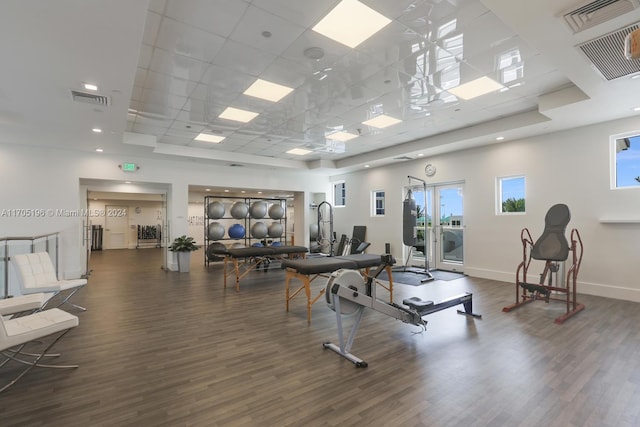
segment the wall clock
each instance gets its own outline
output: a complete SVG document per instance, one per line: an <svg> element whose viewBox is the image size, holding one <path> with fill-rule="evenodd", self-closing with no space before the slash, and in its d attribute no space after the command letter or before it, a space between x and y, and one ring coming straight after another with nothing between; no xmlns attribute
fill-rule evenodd
<svg viewBox="0 0 640 427"><path fill-rule="evenodd" d="M424 172L426 176L430 177L434 176L436 172L436 168L433 164L429 163L427 163L425 167Z"/></svg>

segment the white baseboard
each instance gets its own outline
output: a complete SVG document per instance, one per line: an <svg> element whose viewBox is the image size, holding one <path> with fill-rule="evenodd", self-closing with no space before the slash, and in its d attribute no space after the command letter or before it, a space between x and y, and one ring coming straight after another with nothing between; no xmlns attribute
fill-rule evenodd
<svg viewBox="0 0 640 427"><path fill-rule="evenodd" d="M634 289L620 286L591 283L578 281L577 286L578 294L590 295L630 301L636 302L640 302L640 289ZM476 268L465 266L465 274L469 276L511 283L515 283L516 277L514 272L506 272L491 270Z"/></svg>

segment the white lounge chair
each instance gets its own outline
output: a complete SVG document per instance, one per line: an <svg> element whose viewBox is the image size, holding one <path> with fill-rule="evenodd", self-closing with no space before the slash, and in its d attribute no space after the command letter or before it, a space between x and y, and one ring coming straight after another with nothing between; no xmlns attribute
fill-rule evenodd
<svg viewBox="0 0 640 427"><path fill-rule="evenodd" d="M56 308L66 303L71 305L83 311L87 309L70 302L69 299L82 287L87 283L87 279L80 279L58 280L52 261L48 253L44 252L35 253L12 255L11 260L15 268L18 277L22 294L25 295L36 293L52 293L56 296L62 292L68 292Z"/></svg>
<svg viewBox="0 0 640 427"><path fill-rule="evenodd" d="M70 330L79 325L78 317L57 308L51 309L7 320L0 316L0 353L4 358L0 364L1 369L10 361L14 361L28 365L18 376L0 388L0 393L9 388L34 367L65 368L77 368L77 365L51 365L38 363L44 356L57 356L52 354L47 354L48 350ZM24 347L30 342L38 342L50 336L55 336L52 342L47 345L42 351L36 354L23 352Z"/></svg>

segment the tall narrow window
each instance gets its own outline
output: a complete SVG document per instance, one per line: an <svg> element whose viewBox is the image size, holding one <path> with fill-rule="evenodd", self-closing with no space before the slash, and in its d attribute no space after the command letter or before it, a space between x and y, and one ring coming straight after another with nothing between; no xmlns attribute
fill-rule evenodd
<svg viewBox="0 0 640 427"><path fill-rule="evenodd" d="M345 182L343 181L334 184L334 206L346 206L346 191Z"/></svg>
<svg viewBox="0 0 640 427"><path fill-rule="evenodd" d="M614 181L612 188L628 188L633 187L640 188L640 135L636 132L625 136L620 136L612 138L612 144L614 152L612 157L615 161L614 167L616 172L612 173Z"/></svg>
<svg viewBox="0 0 640 427"><path fill-rule="evenodd" d="M501 214L521 213L525 212L525 176L513 176L511 177L502 177L498 178L497 186L498 188L498 203L497 212Z"/></svg>
<svg viewBox="0 0 640 427"><path fill-rule="evenodd" d="M372 191L372 198L371 196L372 204L372 216L385 216L385 192L380 190Z"/></svg>

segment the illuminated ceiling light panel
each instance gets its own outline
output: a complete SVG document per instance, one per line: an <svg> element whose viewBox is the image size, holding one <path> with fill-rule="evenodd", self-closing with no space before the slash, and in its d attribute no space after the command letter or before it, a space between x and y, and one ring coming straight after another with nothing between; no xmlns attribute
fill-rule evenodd
<svg viewBox="0 0 640 427"><path fill-rule="evenodd" d="M341 132L336 132L325 136L328 139L346 142L347 141L351 140L358 137L357 135L346 132L340 131Z"/></svg>
<svg viewBox="0 0 640 427"><path fill-rule="evenodd" d="M86 90L97 91L98 89L97 85L86 83L82 85Z"/></svg>
<svg viewBox="0 0 640 427"><path fill-rule="evenodd" d="M300 148L295 148L287 151L286 153L290 154L299 155L305 155L310 153L313 151L309 150Z"/></svg>
<svg viewBox="0 0 640 427"><path fill-rule="evenodd" d="M403 121L383 114L376 117L363 122L363 124L376 128L380 128L380 129L388 127L397 124Z"/></svg>
<svg viewBox="0 0 640 427"><path fill-rule="evenodd" d="M349 47L354 48L373 35L391 22L390 19L372 9L356 0L343 0L319 22L311 29L329 38Z"/></svg>
<svg viewBox="0 0 640 427"><path fill-rule="evenodd" d="M246 123L250 122L253 119L258 116L258 113L253 112L245 110L238 109L230 107L227 107L219 116L219 118L231 120Z"/></svg>
<svg viewBox="0 0 640 427"><path fill-rule="evenodd" d="M102 133L102 129L98 128L94 128L91 130L95 133Z"/></svg>
<svg viewBox="0 0 640 427"><path fill-rule="evenodd" d="M461 99L467 100L475 98L488 93L502 89L504 87L495 81L487 77L481 77L469 82L447 90L450 93Z"/></svg>
<svg viewBox="0 0 640 427"><path fill-rule="evenodd" d="M277 102L293 91L293 88L288 87L260 79L258 79L243 93L246 95L270 101Z"/></svg>
<svg viewBox="0 0 640 427"><path fill-rule="evenodd" d="M225 139L225 137L203 133L200 133L199 135L195 137L195 140L205 142L215 143L219 143Z"/></svg>

